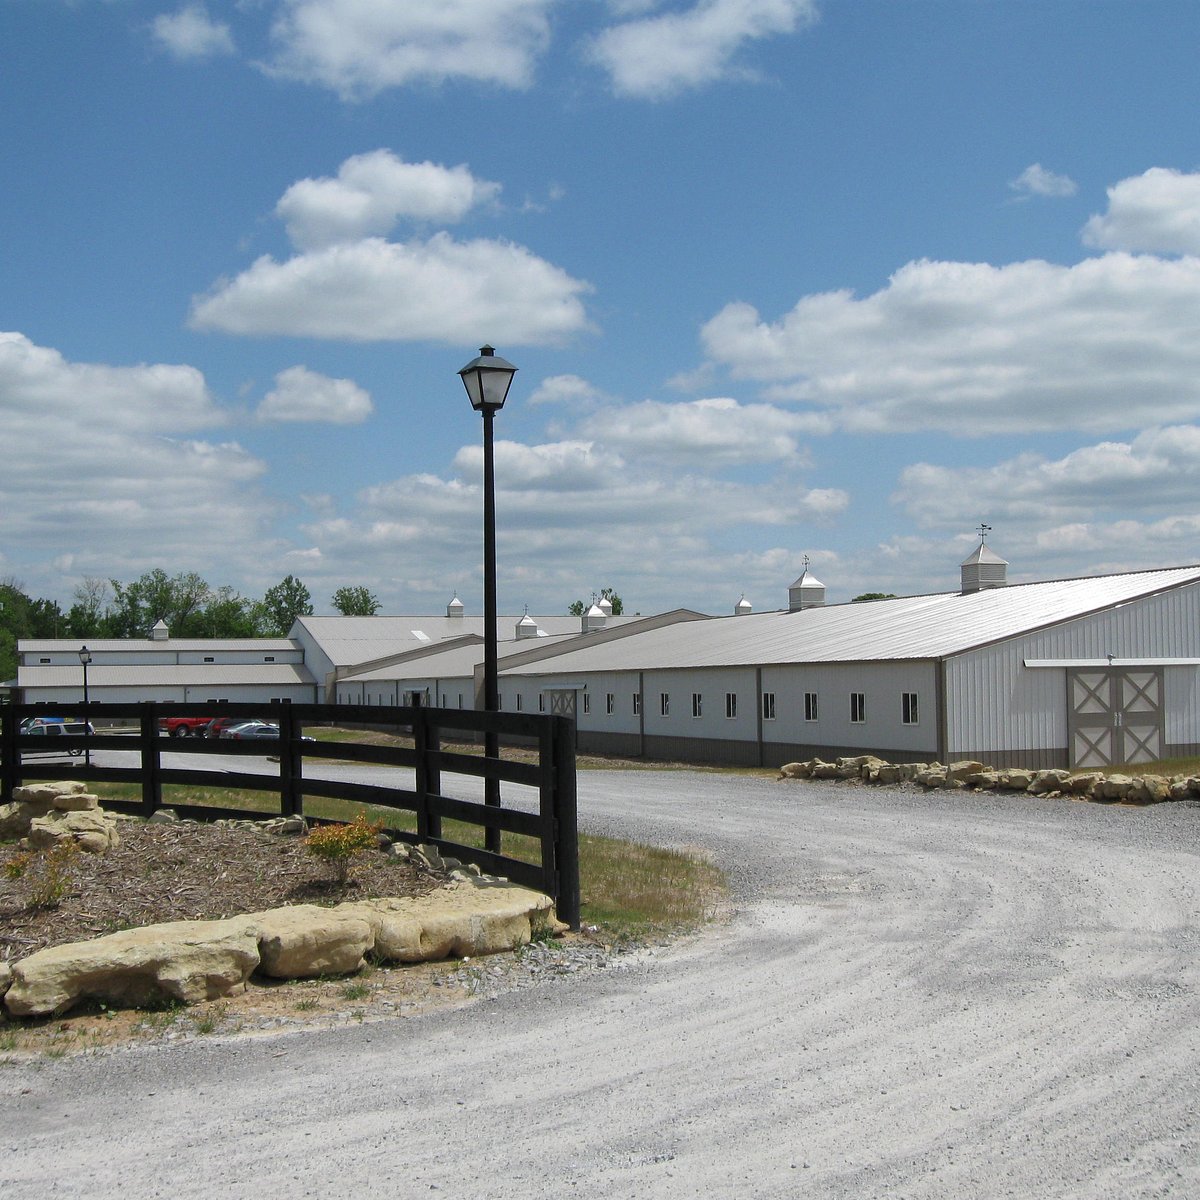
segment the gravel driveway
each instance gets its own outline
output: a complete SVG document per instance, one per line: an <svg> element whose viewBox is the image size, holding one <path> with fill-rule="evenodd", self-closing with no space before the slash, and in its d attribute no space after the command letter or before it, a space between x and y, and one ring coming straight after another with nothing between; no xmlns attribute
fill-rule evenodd
<svg viewBox="0 0 1200 1200"><path fill-rule="evenodd" d="M867 788L698 773L590 772L580 775L581 820L588 829L713 849L732 870L739 910L731 926L605 971L413 1019L282 1037L172 1044L0 1070L6 1200L50 1197L556 1197L1135 1197L1200 1195L1200 986L1196 806L1121 809L1056 801Z"/></svg>

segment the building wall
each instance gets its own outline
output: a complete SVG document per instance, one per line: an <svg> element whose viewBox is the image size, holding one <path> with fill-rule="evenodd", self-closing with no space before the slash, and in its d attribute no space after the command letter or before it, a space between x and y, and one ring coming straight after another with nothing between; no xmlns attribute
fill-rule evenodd
<svg viewBox="0 0 1200 1200"><path fill-rule="evenodd" d="M89 698L95 703L138 703L142 702L203 704L213 702L267 703L273 700L287 699L297 703L313 703L313 687L309 685L278 685L230 687L209 687L143 686L91 688ZM83 689L78 685L71 687L25 688L24 702L34 704L80 703Z"/></svg>
<svg viewBox="0 0 1200 1200"><path fill-rule="evenodd" d="M946 667L947 755L1034 766L1068 766L1068 700L1065 668L1025 668L1024 659L1103 659L1110 653L1118 659L1200 657L1200 586L1190 585L950 659ZM1167 747L1187 746L1200 742L1200 685L1196 667L1164 667Z"/></svg>

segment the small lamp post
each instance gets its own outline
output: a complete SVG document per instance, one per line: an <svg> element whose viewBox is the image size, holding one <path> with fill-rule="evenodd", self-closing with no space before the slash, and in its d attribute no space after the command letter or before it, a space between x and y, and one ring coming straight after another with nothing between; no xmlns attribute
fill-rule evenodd
<svg viewBox="0 0 1200 1200"><path fill-rule="evenodd" d="M472 406L483 418L484 478L484 626L485 651L484 672L484 711L495 712L499 707L497 629L495 488L493 442L493 416L503 407L517 367L496 355L493 347L486 345L481 348L478 356L459 371ZM488 777L485 781L485 805L500 807L500 780ZM498 736L493 729L485 732L485 758L495 759L499 753ZM485 840L485 848L494 854L500 851L500 830L487 828Z"/></svg>
<svg viewBox="0 0 1200 1200"><path fill-rule="evenodd" d="M92 661L92 654L84 644L77 653L83 670L83 693L85 738L90 740L90 725L88 709L89 705L88 668ZM85 765L90 766L90 744L85 740Z"/></svg>

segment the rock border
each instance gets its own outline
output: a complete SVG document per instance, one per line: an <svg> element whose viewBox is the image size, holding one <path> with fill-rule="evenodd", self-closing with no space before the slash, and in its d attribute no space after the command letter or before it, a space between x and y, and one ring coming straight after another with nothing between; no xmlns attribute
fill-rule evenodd
<svg viewBox="0 0 1200 1200"><path fill-rule="evenodd" d="M388 842L386 851L447 879L445 887L422 896L348 901L329 908L311 904L286 906L222 919L166 922L45 948L10 963L0 963L0 999L11 1017L62 1015L84 999L136 1008L213 1000L243 991L254 973L277 980L353 974L363 968L369 956L377 962L410 963L511 951L536 939L565 932L549 895L480 873L478 867L442 856L435 846ZM0 835L36 850L73 840L83 850L101 854L118 843L117 822L77 780L15 788L13 803L0 808ZM220 821L224 825L257 825L277 834L298 836L308 832L304 818L298 817L264 821ZM172 823L180 818L166 808L149 819Z"/></svg>
<svg viewBox="0 0 1200 1200"><path fill-rule="evenodd" d="M1151 773L1139 776L1093 772L1074 773L1066 769L990 768L975 760L960 760L950 763L892 763L873 755L843 756L830 763L819 758L784 764L777 779L859 780L866 783L889 785L912 783L927 789L960 789L1022 793L1040 797L1144 805L1200 797L1200 776L1180 775L1169 777Z"/></svg>

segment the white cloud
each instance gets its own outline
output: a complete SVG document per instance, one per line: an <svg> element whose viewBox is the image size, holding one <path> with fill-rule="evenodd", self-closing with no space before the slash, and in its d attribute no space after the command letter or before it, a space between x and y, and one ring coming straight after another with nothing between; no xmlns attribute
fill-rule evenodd
<svg viewBox="0 0 1200 1200"><path fill-rule="evenodd" d="M376 0L282 0L272 31L275 55L265 68L272 74L330 88L347 100L369 97L387 89L415 83L439 83L461 79L521 89L531 85L535 62L547 48L550 35L548 14L558 0Z"/></svg>
<svg viewBox="0 0 1200 1200"><path fill-rule="evenodd" d="M829 413L841 428L858 432L940 430L969 435L1073 429L1106 432L1194 419L1200 412L1200 340L1195 335L1194 315L1200 302L1200 258L1169 260L1112 253L1066 267L1035 260L997 267L986 264L919 261L902 267L879 292L859 300L846 290L805 296L781 320L767 324L748 303L731 303L702 328L707 355L739 376L766 382L771 397L804 403Z"/></svg>
<svg viewBox="0 0 1200 1200"><path fill-rule="evenodd" d="M684 603L712 586L730 591L729 604L736 602L738 590L760 583L760 577L732 560L746 553L746 529L812 527L842 512L849 498L838 489L808 489L791 477L744 482L722 478L713 463L698 459L695 469L681 469L678 462L659 468L596 439L577 437L535 445L505 440L495 444L501 605L512 609L529 600L544 612L557 592L565 604L599 584L638 587L627 599L648 612ZM354 565L384 559L408 574L400 590L440 581L428 603L443 603L455 586L468 599L479 561L481 450L472 444L457 452L451 476L413 475L363 490L349 513L323 515L303 530L332 574L362 573ZM791 563L773 583L782 598L798 570Z"/></svg>
<svg viewBox="0 0 1200 1200"><path fill-rule="evenodd" d="M429 162L407 163L385 148L349 158L341 164L336 178L303 179L290 186L276 206L276 213L286 224L291 241L301 250L310 250L371 235L387 235L401 217L420 222L452 223L462 220L473 208L494 201L501 190L499 184L476 179L464 164L450 168Z"/></svg>
<svg viewBox="0 0 1200 1200"><path fill-rule="evenodd" d="M577 375L569 374L549 377L543 380L528 399L527 403L534 406L545 404L571 404L590 407L596 402L604 398L604 393Z"/></svg>
<svg viewBox="0 0 1200 1200"><path fill-rule="evenodd" d="M1104 442L1082 447L1054 460L1031 451L989 467L948 467L919 462L903 470L894 500L924 528L960 528L968 514L983 513L992 524L1009 523L1044 531L1047 527L1082 530L1104 514L1119 511L1143 518L1164 512L1200 514L1200 500L1193 481L1200 472L1200 426L1188 425L1146 430L1128 442Z"/></svg>
<svg viewBox="0 0 1200 1200"><path fill-rule="evenodd" d="M580 296L592 289L523 247L507 242L484 240L460 242L440 232L427 240L396 244L375 238L331 246L281 263L266 255L233 281L219 283L208 295L194 299L190 322L193 327L245 334L276 334L360 341L431 341L459 345L476 341L482 329L491 340L511 345L557 343L590 327Z"/></svg>
<svg viewBox="0 0 1200 1200"><path fill-rule="evenodd" d="M151 25L152 36L171 55L180 60L201 59L233 54L236 48L228 24L212 20L203 3L191 3L186 5L173 14L163 14L156 17Z"/></svg>
<svg viewBox="0 0 1200 1200"><path fill-rule="evenodd" d="M631 457L697 462L711 467L802 460L797 437L810 429L809 417L765 404L742 405L732 398L708 398L689 402L667 403L648 400L640 403L606 408L591 415L583 424L582 431Z"/></svg>
<svg viewBox="0 0 1200 1200"><path fill-rule="evenodd" d="M271 506L258 490L266 465L235 443L215 443L186 436L225 420L207 392L202 375L191 367L158 364L126 367L68 362L58 351L36 345L19 333L0 333L0 418L6 467L0 477L0 502L8 550L21 553L26 571L46 577L66 595L82 575L129 577L153 566L200 570L231 557L230 547L254 546L253 558L262 558ZM62 581L54 560L68 563L74 578Z"/></svg>
<svg viewBox="0 0 1200 1200"><path fill-rule="evenodd" d="M1046 169L1039 163L1034 163L1028 167L1015 179L1009 182L1009 187L1023 196L1062 197L1074 195L1077 191L1077 184L1068 176L1057 174Z"/></svg>
<svg viewBox="0 0 1200 1200"><path fill-rule="evenodd" d="M792 32L817 20L815 0L700 0L691 7L634 20L609 28L595 38L589 47L589 58L609 72L614 90L619 95L655 99L740 74L733 65L734 56L747 42Z"/></svg>
<svg viewBox="0 0 1200 1200"><path fill-rule="evenodd" d="M1170 254L1200 255L1200 173L1185 174L1169 168L1151 168L1142 175L1123 180L1107 190L1109 205L1106 214L1091 216L1082 233L1085 244L1102 248Z"/></svg>
<svg viewBox="0 0 1200 1200"><path fill-rule="evenodd" d="M322 422L344 425L362 423L372 414L373 407L370 395L351 380L331 378L309 370L303 366L294 366L277 374L274 389L266 395L256 411L258 419L265 422Z"/></svg>

